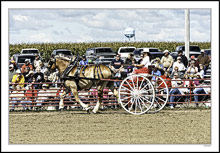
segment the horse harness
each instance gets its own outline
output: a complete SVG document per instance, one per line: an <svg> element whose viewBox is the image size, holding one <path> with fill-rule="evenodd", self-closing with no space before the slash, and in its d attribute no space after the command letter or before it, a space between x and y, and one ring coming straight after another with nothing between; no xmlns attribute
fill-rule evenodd
<svg viewBox="0 0 220 153"><path fill-rule="evenodd" d="M60 77L61 81L64 81L70 79L70 80L74 80L76 82L77 88L78 89L80 90L79 82L81 79L94 80L100 80L102 76L103 79L104 77L100 67L100 64L95 64L94 72L94 78L90 78L88 78L84 75L85 71L88 66L89 65L87 65L80 67L77 66L77 70L75 74L73 75L75 76L68 76L71 71L73 68L73 67L77 65L77 59L76 57L74 61L72 61L72 58L69 64L66 69L65 69ZM80 77L79 75L80 75L81 68L82 69L82 73L84 77ZM95 77L96 72L95 71L97 71L97 74L98 78L95 78L96 76ZM91 87L90 88L95 84L95 81L93 81L93 83ZM65 84L64 82L64 86L65 86L67 90L68 88ZM100 70L100 74L99 73ZM99 75L101 74L101 76Z"/></svg>

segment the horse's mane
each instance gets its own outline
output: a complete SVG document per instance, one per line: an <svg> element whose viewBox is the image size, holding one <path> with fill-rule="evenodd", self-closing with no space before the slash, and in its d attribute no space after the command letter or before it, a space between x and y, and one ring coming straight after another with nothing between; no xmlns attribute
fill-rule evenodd
<svg viewBox="0 0 220 153"><path fill-rule="evenodd" d="M55 58L62 60L68 61L72 60L70 58L62 56L56 55Z"/></svg>

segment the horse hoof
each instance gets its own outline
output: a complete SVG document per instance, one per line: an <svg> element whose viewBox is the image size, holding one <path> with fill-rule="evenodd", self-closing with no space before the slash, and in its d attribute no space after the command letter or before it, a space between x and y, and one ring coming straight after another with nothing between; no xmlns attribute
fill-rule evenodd
<svg viewBox="0 0 220 153"><path fill-rule="evenodd" d="M63 108L59 108L59 110L61 113L64 109Z"/></svg>

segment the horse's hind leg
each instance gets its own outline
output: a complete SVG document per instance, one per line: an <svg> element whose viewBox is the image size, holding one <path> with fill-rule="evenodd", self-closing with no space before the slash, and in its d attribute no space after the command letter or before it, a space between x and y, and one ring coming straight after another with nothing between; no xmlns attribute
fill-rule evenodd
<svg viewBox="0 0 220 153"><path fill-rule="evenodd" d="M118 96L118 91L116 90L114 86L114 82L112 81L111 81L107 84L109 85L107 85L114 95L115 96L116 96L118 102L119 94Z"/></svg>

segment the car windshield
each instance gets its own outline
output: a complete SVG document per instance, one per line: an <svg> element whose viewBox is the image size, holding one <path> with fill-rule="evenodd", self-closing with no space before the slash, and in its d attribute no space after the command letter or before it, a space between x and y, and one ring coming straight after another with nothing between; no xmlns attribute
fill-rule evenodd
<svg viewBox="0 0 220 153"><path fill-rule="evenodd" d="M18 57L18 63L25 63L25 59L30 59L30 60L32 64L35 58L34 56L29 57L31 56L21 56L23 57Z"/></svg>
<svg viewBox="0 0 220 153"><path fill-rule="evenodd" d="M143 50L144 49L137 49L135 50L134 50L133 54L136 55L140 55Z"/></svg>
<svg viewBox="0 0 220 153"><path fill-rule="evenodd" d="M56 53L58 56L58 54L71 55L71 51L57 51Z"/></svg>
<svg viewBox="0 0 220 153"><path fill-rule="evenodd" d="M159 52L159 50L157 49L149 49L150 52Z"/></svg>
<svg viewBox="0 0 220 153"><path fill-rule="evenodd" d="M40 52L37 50L23 50L22 53L27 54L27 53L31 53L38 54Z"/></svg>
<svg viewBox="0 0 220 153"><path fill-rule="evenodd" d="M109 48L99 48L101 49L96 49L96 53L112 53L113 51Z"/></svg>
<svg viewBox="0 0 220 153"><path fill-rule="evenodd" d="M200 52L200 48L197 46L190 46L190 51L199 52ZM183 45L182 50L185 51L185 46L184 47Z"/></svg>
<svg viewBox="0 0 220 153"><path fill-rule="evenodd" d="M120 51L120 53L134 53L132 52L136 49L134 48L121 48Z"/></svg>

